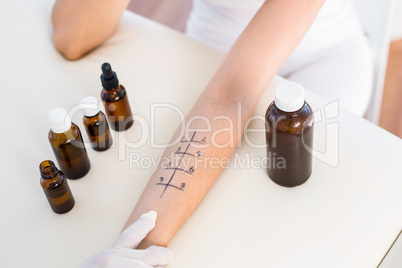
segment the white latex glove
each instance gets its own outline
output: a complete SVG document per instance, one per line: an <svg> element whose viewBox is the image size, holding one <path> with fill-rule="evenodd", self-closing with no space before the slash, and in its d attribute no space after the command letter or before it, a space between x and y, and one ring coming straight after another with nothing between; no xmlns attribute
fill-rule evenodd
<svg viewBox="0 0 402 268"><path fill-rule="evenodd" d="M140 268L161 267L170 264L173 260L173 253L168 248L156 246L151 246L144 250L135 249L146 236L155 226L157 215L156 211L149 211L148 213L144 213L140 218L123 232L116 240L110 248L94 255L85 260L81 265L80 268Z"/></svg>

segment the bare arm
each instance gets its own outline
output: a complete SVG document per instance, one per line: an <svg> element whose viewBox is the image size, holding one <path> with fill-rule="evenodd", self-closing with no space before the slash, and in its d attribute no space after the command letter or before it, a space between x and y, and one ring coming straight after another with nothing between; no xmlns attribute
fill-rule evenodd
<svg viewBox="0 0 402 268"><path fill-rule="evenodd" d="M67 59L74 60L78 59L113 35L124 11L131 0L57 0L53 8L52 16L53 34L53 41L56 47Z"/></svg>
<svg viewBox="0 0 402 268"><path fill-rule="evenodd" d="M230 127L227 120L213 120L217 116L226 116L232 119L234 130L239 126L243 129L245 121L252 115L260 96L270 81L300 41L310 26L325 0L267 0L233 46L215 75L201 95L188 115L184 124L196 116L204 116L211 124L211 131L200 133L206 126L205 120L194 120L189 127L183 142L179 142L165 150L164 157L168 157L172 153L179 153L187 152L183 159L188 159L177 163L173 162L172 167L177 166L191 173L159 166L150 179L141 197L126 224L124 229L139 218L141 214L152 209L158 211L158 217L155 229L149 234L139 247L144 248L150 245L168 245L174 235L201 201L220 174L223 168L211 165L208 161L207 157L217 157L221 159L230 158L234 152L241 137L235 130L231 134L227 131L215 135L217 130ZM242 109L241 122L237 122L237 102L241 102ZM205 138L209 148L199 148L197 143L191 140L199 141ZM192 173L190 168L196 159L198 163ZM169 182L179 187L166 186ZM179 134L179 129L174 136L175 139ZM221 148L215 145L221 145L229 143ZM205 166L202 161L207 161Z"/></svg>

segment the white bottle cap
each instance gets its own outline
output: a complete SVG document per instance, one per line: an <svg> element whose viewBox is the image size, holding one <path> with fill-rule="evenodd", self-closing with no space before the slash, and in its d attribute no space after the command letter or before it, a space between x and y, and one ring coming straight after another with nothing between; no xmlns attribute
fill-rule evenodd
<svg viewBox="0 0 402 268"><path fill-rule="evenodd" d="M81 104L80 104L83 111L83 113L86 117L90 117L94 116L98 114L100 110L99 105L99 103L95 97L90 96L85 98L81 101Z"/></svg>
<svg viewBox="0 0 402 268"><path fill-rule="evenodd" d="M275 105L281 110L285 112L293 112L298 110L302 108L304 104L305 99L304 94L304 88L300 84L293 82L285 82L276 87L275 92Z"/></svg>
<svg viewBox="0 0 402 268"><path fill-rule="evenodd" d="M57 133L61 133L65 132L71 128L71 120L65 109L61 108L56 108L49 112L48 117L50 127L53 132Z"/></svg>

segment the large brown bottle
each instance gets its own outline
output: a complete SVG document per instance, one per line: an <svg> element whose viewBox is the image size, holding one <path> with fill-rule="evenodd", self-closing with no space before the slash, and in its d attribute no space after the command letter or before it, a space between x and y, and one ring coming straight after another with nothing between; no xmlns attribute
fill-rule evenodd
<svg viewBox="0 0 402 268"><path fill-rule="evenodd" d="M282 186L288 187L292 187L300 185L307 181L312 172L312 154L311 154L313 142L313 113L311 108L305 101L303 87L296 83L292 82L287 82L278 86L275 91L275 100L268 108L265 116L266 122L266 135L268 164L267 169L269 177L276 183Z"/></svg>
<svg viewBox="0 0 402 268"><path fill-rule="evenodd" d="M104 63L101 67L102 71L101 80L103 88L101 92L101 97L109 120L110 126L113 130L119 131L123 131L131 127L134 122L126 91L124 87L120 85L116 74L112 69L109 63Z"/></svg>
<svg viewBox="0 0 402 268"><path fill-rule="evenodd" d="M60 168L68 179L78 179L86 175L90 169L90 163L86 149L82 139L81 133L77 125L72 122L65 109L60 108L56 108L49 113L50 130L48 136L49 141Z"/></svg>
<svg viewBox="0 0 402 268"><path fill-rule="evenodd" d="M81 102L81 107L84 115L83 120L84 125L93 149L97 151L104 151L110 148L113 142L110 130L105 116L103 112L99 108L99 104L95 97L90 96L85 98Z"/></svg>
<svg viewBox="0 0 402 268"><path fill-rule="evenodd" d="M56 167L53 162L49 160L45 160L40 164L39 168L41 175L40 183L43 190L53 211L60 214L65 213L69 211L74 207L75 201L72 194L67 181L63 172L59 171Z"/></svg>

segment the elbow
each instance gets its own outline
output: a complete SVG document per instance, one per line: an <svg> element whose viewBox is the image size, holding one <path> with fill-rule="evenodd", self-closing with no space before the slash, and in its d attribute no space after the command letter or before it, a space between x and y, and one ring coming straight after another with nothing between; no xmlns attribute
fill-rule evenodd
<svg viewBox="0 0 402 268"><path fill-rule="evenodd" d="M76 37L61 29L53 29L53 42L55 47L67 60L71 60L72 61L77 60L81 58L85 55L87 51L85 51L83 43Z"/></svg>

